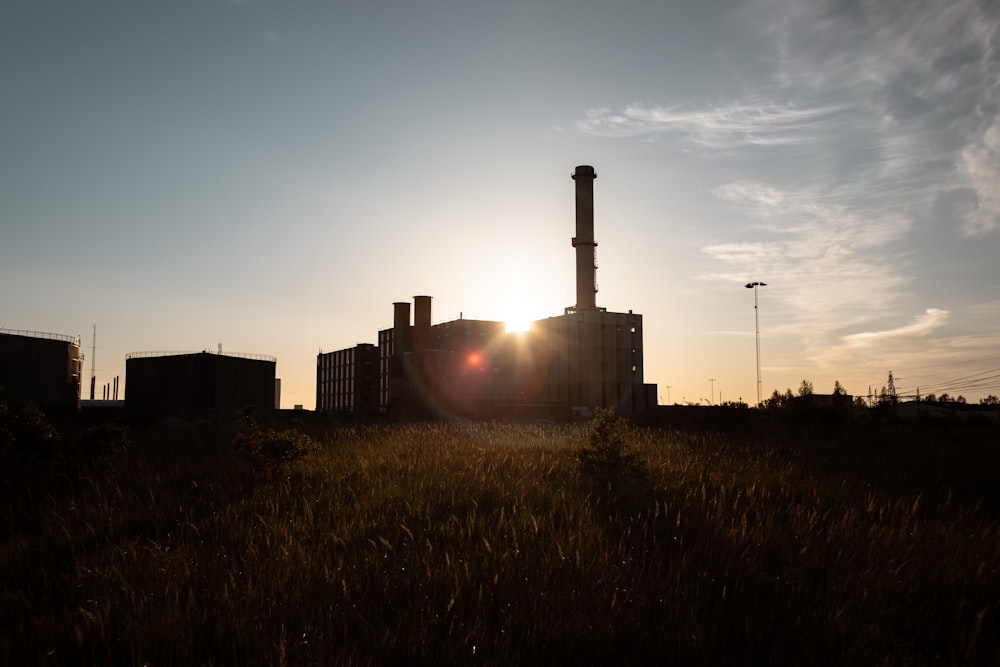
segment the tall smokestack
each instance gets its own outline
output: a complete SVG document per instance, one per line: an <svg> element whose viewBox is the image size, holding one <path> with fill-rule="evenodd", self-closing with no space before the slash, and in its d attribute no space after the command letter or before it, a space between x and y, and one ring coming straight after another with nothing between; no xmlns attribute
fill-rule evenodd
<svg viewBox="0 0 1000 667"><path fill-rule="evenodd" d="M572 245L576 250L576 289L577 293L576 310L596 310L596 294L597 293L595 251L597 244L594 239L594 221L593 182L596 177L596 172L592 166L583 165L577 166L572 177L575 183L576 221L576 235L572 240Z"/></svg>

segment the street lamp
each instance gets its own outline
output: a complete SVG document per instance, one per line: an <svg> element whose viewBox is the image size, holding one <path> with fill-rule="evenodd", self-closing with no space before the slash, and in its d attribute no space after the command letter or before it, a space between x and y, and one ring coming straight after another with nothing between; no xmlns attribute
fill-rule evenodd
<svg viewBox="0 0 1000 667"><path fill-rule="evenodd" d="M753 281L745 285L746 288L754 290L755 327L756 347L756 361L757 383L757 405L758 407L762 404L761 387L760 343L759 317L758 310L758 301L757 288L767 286L765 282Z"/></svg>

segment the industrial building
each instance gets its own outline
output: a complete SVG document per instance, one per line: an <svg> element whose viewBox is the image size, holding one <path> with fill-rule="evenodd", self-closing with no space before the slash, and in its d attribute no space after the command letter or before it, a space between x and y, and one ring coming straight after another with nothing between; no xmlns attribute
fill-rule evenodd
<svg viewBox="0 0 1000 667"><path fill-rule="evenodd" d="M349 412L365 415L374 415L379 413L379 350L374 344L360 344L355 347L317 355L317 379L316 410L322 412Z"/></svg>
<svg viewBox="0 0 1000 667"><path fill-rule="evenodd" d="M0 403L17 406L33 403L41 407L51 409L79 409L83 363L79 337L32 331L0 330Z"/></svg>
<svg viewBox="0 0 1000 667"><path fill-rule="evenodd" d="M265 355L226 353L147 352L130 353L126 357L126 378L125 407L134 414L194 417L225 417L255 409L270 410L275 406L276 390L276 359Z"/></svg>
<svg viewBox="0 0 1000 667"><path fill-rule="evenodd" d="M316 410L324 412L373 412L405 420L442 416L497 417L587 413L598 407L611 408L620 414L635 415L656 404L656 385L644 384L642 315L632 312L611 312L597 305L593 188L596 171L585 164L575 169L576 234L570 242L576 253L576 304L565 308L563 314L533 322L527 334L506 334L504 322L461 319L431 324L431 296L414 296L412 324L409 301L394 303L393 327L379 331L377 347L368 344L318 355ZM377 373L371 373L371 359L378 355Z"/></svg>

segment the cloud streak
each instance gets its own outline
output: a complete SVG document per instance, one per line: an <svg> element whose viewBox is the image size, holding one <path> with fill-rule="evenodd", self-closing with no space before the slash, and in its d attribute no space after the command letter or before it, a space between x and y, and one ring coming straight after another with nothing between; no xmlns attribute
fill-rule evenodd
<svg viewBox="0 0 1000 667"><path fill-rule="evenodd" d="M779 146L803 144L818 140L821 136L813 130L821 122L837 114L842 109L835 105L805 108L761 100L738 101L708 109L683 109L679 107L664 107L631 105L618 112L603 108L586 111L585 118L574 123L575 130L590 134L614 137L658 136L670 134L680 136L704 148L723 150L749 145L764 146Z"/></svg>
<svg viewBox="0 0 1000 667"><path fill-rule="evenodd" d="M918 337L925 337L942 326L948 321L950 314L947 310L930 308L923 314L915 318L912 323L888 330L865 332L844 336L841 340L849 346L854 347L865 346L873 343Z"/></svg>

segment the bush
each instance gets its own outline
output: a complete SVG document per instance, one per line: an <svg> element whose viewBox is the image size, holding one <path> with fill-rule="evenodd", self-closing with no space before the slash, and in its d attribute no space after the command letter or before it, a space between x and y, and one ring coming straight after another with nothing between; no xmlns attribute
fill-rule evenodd
<svg viewBox="0 0 1000 667"><path fill-rule="evenodd" d="M113 422L105 422L86 429L75 439L73 453L89 459L102 459L122 456L127 452L131 443L127 428Z"/></svg>
<svg viewBox="0 0 1000 667"><path fill-rule="evenodd" d="M256 470L266 470L281 469L293 462L304 457L318 447L315 441L310 437L293 429L277 431L271 428L261 429L251 421L247 427L236 434L234 438L234 445L238 454L253 465Z"/></svg>
<svg viewBox="0 0 1000 667"><path fill-rule="evenodd" d="M641 493L647 486L646 462L637 453L626 451L626 444L630 431L630 424L625 418L618 416L611 410L599 409L592 420L588 436L588 446L578 449L578 472L592 483L597 500L604 499L620 507L625 503L629 505L639 501Z"/></svg>
<svg viewBox="0 0 1000 667"><path fill-rule="evenodd" d="M59 440L59 434L53 425L49 423L44 413L35 404L29 404L19 409L10 407L0 402L0 454L6 455L46 457L51 455Z"/></svg>

